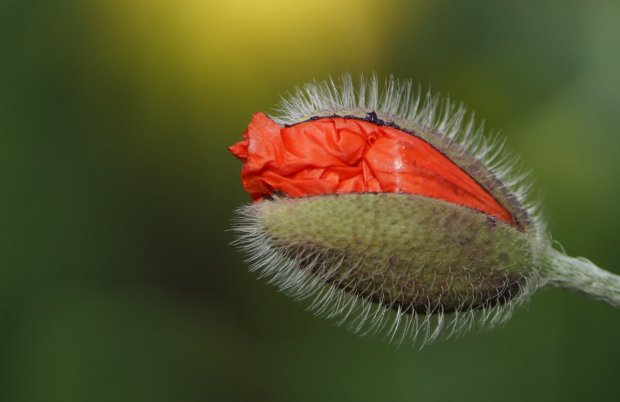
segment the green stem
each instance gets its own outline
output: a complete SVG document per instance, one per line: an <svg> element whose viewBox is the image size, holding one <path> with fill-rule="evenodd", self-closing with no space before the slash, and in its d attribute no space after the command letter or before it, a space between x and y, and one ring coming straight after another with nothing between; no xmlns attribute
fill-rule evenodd
<svg viewBox="0 0 620 402"><path fill-rule="evenodd" d="M549 259L549 270L547 273L547 284L554 286L565 288L582 293L592 298L603 301L617 308L620 308L620 276L613 274L598 267L590 261L582 257L570 257L563 253L553 249L551 249L548 255Z"/></svg>

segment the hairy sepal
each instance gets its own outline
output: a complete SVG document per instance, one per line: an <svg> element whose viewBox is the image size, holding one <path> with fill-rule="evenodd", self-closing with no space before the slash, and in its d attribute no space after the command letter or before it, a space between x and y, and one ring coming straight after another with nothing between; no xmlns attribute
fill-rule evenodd
<svg viewBox="0 0 620 402"><path fill-rule="evenodd" d="M447 336L462 332L478 322L487 327L497 324L508 318L514 306L525 300L538 285L537 268L540 256L530 234L475 210L431 198L407 194L365 193L319 196L296 198L278 197L243 207L239 212L235 229L239 235L238 242L247 253L253 269L268 277L284 291L299 298L312 298L311 308L319 313L350 323L355 330L373 332L384 328L390 339L418 338L423 344L444 332Z"/></svg>

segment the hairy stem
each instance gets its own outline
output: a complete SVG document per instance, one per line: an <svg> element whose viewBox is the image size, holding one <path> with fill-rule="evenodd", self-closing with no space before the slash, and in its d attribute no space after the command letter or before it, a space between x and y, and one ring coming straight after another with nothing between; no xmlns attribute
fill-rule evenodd
<svg viewBox="0 0 620 402"><path fill-rule="evenodd" d="M603 301L617 308L620 308L620 276L613 274L598 267L590 261L582 257L572 257L551 248L548 255L549 261L548 281L547 284L554 286L561 287L582 293L592 298Z"/></svg>

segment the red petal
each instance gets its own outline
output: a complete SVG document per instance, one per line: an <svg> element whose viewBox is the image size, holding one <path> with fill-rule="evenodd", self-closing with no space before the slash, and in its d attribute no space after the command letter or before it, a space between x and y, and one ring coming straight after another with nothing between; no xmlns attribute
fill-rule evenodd
<svg viewBox="0 0 620 402"><path fill-rule="evenodd" d="M242 178L244 187L256 201L277 191L291 197L339 193L366 192L399 192L423 195L476 209L512 224L512 215L469 175L431 145L419 138L392 127L384 126L357 119L335 117L318 119L283 128L261 113L256 113L244 134L244 139L228 149L243 161Z"/></svg>

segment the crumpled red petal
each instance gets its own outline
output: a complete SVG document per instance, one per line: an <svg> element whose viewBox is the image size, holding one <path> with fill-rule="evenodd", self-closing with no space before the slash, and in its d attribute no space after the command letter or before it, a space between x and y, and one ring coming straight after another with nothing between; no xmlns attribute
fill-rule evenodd
<svg viewBox="0 0 620 402"><path fill-rule="evenodd" d="M282 128L262 113L256 113L243 135L243 139L228 149L243 162L241 174L244 188L250 193L253 200L259 200L274 193L279 193L293 197L360 192L395 192L416 194L439 199L478 210L511 224L512 216L495 198L462 169L431 145L419 138L394 128L359 119L335 117L317 119Z"/></svg>

